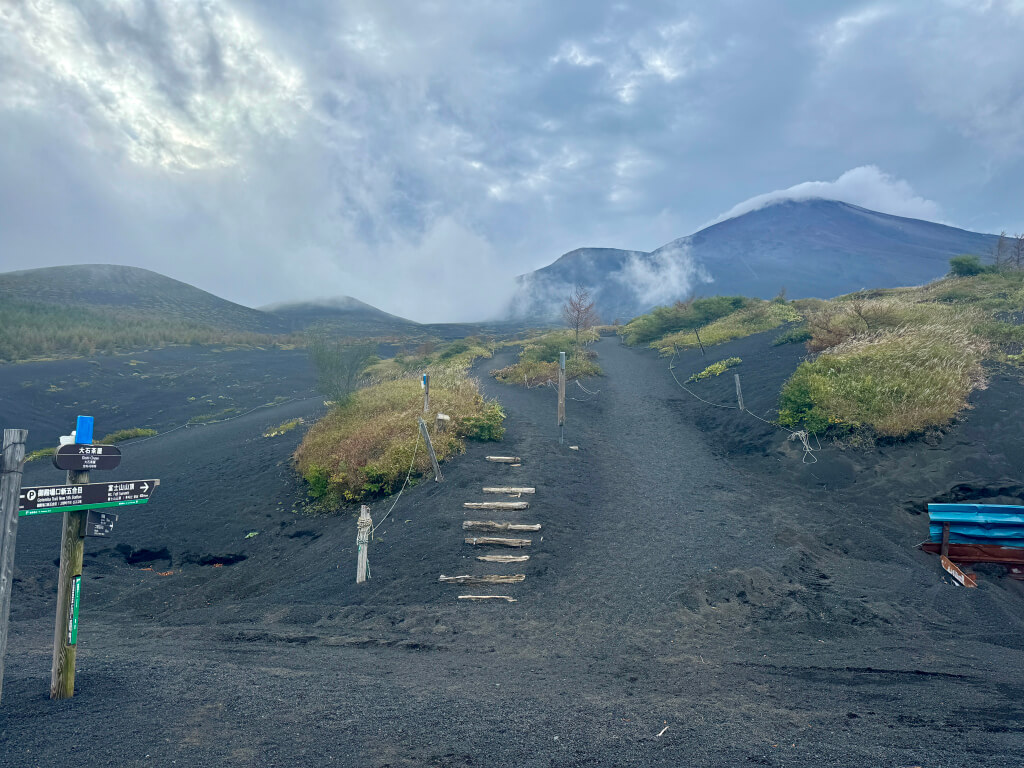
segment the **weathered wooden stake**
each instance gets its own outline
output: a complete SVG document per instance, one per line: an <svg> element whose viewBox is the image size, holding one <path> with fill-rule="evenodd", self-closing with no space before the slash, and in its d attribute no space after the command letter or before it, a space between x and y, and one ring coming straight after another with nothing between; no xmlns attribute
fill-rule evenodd
<svg viewBox="0 0 1024 768"><path fill-rule="evenodd" d="M356 584L365 582L369 575L368 556L369 539L372 528L372 521L368 505L362 505L357 523L357 563Z"/></svg>
<svg viewBox="0 0 1024 768"><path fill-rule="evenodd" d="M464 600L502 600L511 603L517 602L516 599L510 596L498 595L460 595L457 599Z"/></svg>
<svg viewBox="0 0 1024 768"><path fill-rule="evenodd" d="M534 487L485 487L481 490L485 493L516 495L519 494L535 494L536 490Z"/></svg>
<svg viewBox="0 0 1024 768"><path fill-rule="evenodd" d="M522 547L531 546L532 539L520 539L492 537L468 537L464 539L465 544L478 545L490 545L516 547Z"/></svg>
<svg viewBox="0 0 1024 768"><path fill-rule="evenodd" d="M427 447L428 452L431 460L435 476L435 482L440 482L444 479L440 470L435 451L430 438L426 424L422 418L419 418L419 426Z"/></svg>
<svg viewBox="0 0 1024 768"><path fill-rule="evenodd" d="M429 414L429 378L430 380L429 374L424 374L423 377L424 401L423 412L425 414Z"/></svg>
<svg viewBox="0 0 1024 768"><path fill-rule="evenodd" d="M522 461L520 457L502 456L486 456L485 459L490 462L512 464L518 464Z"/></svg>
<svg viewBox="0 0 1024 768"><path fill-rule="evenodd" d="M491 584L519 583L525 580L526 576L523 574L517 574L513 575L495 575L475 576L471 575L449 576L441 575L439 580L442 583L478 585Z"/></svg>
<svg viewBox="0 0 1024 768"><path fill-rule="evenodd" d="M5 429L3 433L2 456L0 463L0 699L2 694L5 653L8 631L10 601L13 579L14 555L18 520L19 500L26 442L28 431L19 429Z"/></svg>
<svg viewBox="0 0 1024 768"><path fill-rule="evenodd" d="M734 374L734 376L737 398L738 402L738 407L741 412L744 410L744 405L739 374Z"/></svg>
<svg viewBox="0 0 1024 768"><path fill-rule="evenodd" d="M450 421L450 416L439 412L436 416L435 431L438 434L442 434L445 432Z"/></svg>
<svg viewBox="0 0 1024 768"><path fill-rule="evenodd" d="M565 391L566 357L565 352L559 352L559 359L558 401L557 418L558 425L561 429L560 434L560 444L564 438L565 410Z"/></svg>
<svg viewBox="0 0 1024 768"><path fill-rule="evenodd" d="M462 506L466 509L480 509L503 510L524 510L529 508L529 502L523 501L517 502L465 502Z"/></svg>
<svg viewBox="0 0 1024 768"><path fill-rule="evenodd" d="M516 524L504 521L500 522L492 521L464 521L462 526L464 530L474 530L498 532L503 531L532 532L541 530L541 524Z"/></svg>
<svg viewBox="0 0 1024 768"><path fill-rule="evenodd" d="M695 334L702 353L702 357L705 357L705 351L697 329L693 329Z"/></svg>
<svg viewBox="0 0 1024 768"><path fill-rule="evenodd" d="M64 511L63 517L53 655L52 661L50 699L70 699L74 693L79 606L84 548L85 523L87 515L86 510ZM89 472L67 471L66 485L82 485L89 483Z"/></svg>
<svg viewBox="0 0 1024 768"><path fill-rule="evenodd" d="M478 561L502 563L524 562L530 559L530 555L483 555L476 558Z"/></svg>

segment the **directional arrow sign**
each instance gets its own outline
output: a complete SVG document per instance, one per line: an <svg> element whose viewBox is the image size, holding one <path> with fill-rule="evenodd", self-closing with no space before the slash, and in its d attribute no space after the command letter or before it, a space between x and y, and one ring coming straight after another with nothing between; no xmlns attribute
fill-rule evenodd
<svg viewBox="0 0 1024 768"><path fill-rule="evenodd" d="M116 468L121 462L121 452L118 447L111 445L90 445L74 443L62 445L57 448L53 458L53 463L58 469L78 471L109 470Z"/></svg>
<svg viewBox="0 0 1024 768"><path fill-rule="evenodd" d="M160 481L156 479L147 480L33 487L22 487L19 500L20 516L31 516L49 513L123 506L147 503L152 492Z"/></svg>

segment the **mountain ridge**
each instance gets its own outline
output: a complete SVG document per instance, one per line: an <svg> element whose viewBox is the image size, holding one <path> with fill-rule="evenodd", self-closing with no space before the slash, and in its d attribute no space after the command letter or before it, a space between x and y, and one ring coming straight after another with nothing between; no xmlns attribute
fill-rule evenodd
<svg viewBox="0 0 1024 768"><path fill-rule="evenodd" d="M517 278L517 293L509 307L514 316L553 317L572 288L579 283L591 290L603 319L628 318L690 295L733 294L770 298L784 288L791 297L832 297L864 288L880 288L923 283L947 273L949 258L964 253L989 254L998 236L972 232L944 224L886 214L836 200L814 198L803 200L782 200L710 225L649 252L614 249L575 249L548 265ZM602 272L583 269L590 251L602 251Z"/></svg>

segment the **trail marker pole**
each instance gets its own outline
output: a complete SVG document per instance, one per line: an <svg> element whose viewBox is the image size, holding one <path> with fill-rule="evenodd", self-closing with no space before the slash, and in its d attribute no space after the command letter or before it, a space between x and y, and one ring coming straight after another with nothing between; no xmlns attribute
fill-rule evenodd
<svg viewBox="0 0 1024 768"><path fill-rule="evenodd" d="M740 378L738 373L734 375L738 407L741 412L744 411L744 404L741 387Z"/></svg>
<svg viewBox="0 0 1024 768"><path fill-rule="evenodd" d="M436 456L434 448L432 444L426 424L422 418L419 418L419 425L422 435L425 441L432 464L435 475L435 482L441 482L443 479Z"/></svg>
<svg viewBox="0 0 1024 768"><path fill-rule="evenodd" d="M24 460L25 448L28 432L20 429L5 429L3 433L2 456L0 463L0 699L2 694L4 663L8 629L10 601L13 577L14 554L18 520L19 497Z"/></svg>
<svg viewBox="0 0 1024 768"><path fill-rule="evenodd" d="M430 411L429 406L429 374L423 374L422 384L424 391L424 400L423 413L428 415Z"/></svg>
<svg viewBox="0 0 1024 768"><path fill-rule="evenodd" d="M72 698L74 691L79 605L84 548L86 510L64 511L63 518L53 656L51 674L50 699ZM73 486L89 483L89 472L68 470L66 485Z"/></svg>
<svg viewBox="0 0 1024 768"><path fill-rule="evenodd" d="M359 518L357 522L357 563L356 584L365 582L369 575L368 554L369 539L372 528L372 521L368 506L362 504Z"/></svg>
<svg viewBox="0 0 1024 768"><path fill-rule="evenodd" d="M695 334L702 353L702 358L706 356L704 348L697 329L693 329Z"/></svg>
<svg viewBox="0 0 1024 768"><path fill-rule="evenodd" d="M560 431L560 445L564 440L565 408L565 398L566 356L566 352L559 352L559 359L558 403L557 420Z"/></svg>

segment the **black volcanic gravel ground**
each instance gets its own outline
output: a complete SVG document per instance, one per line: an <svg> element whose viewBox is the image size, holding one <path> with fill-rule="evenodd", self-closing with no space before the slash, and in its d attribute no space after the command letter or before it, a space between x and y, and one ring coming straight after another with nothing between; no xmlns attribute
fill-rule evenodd
<svg viewBox="0 0 1024 768"><path fill-rule="evenodd" d="M565 446L558 443L553 390L505 387L483 376L485 391L502 399L509 416L504 444L471 444L466 454L445 466L445 483L424 482L405 493L371 545L372 581L355 587L354 517L309 518L291 511L298 494L287 460L301 434L262 438L265 428L296 416L315 417L323 405L313 398L125 447L124 465L101 479L159 477L164 481L150 505L124 510L111 538L86 543L76 697L59 703L47 700L59 519L21 519L0 730L0 764L7 766L738 766L1019 766L1024 763L1022 585L984 568L977 591L951 586L933 558L914 549L928 528L914 503L953 493L1012 499L1021 431L1017 380L993 381L964 421L931 441L852 453L827 445L809 469L785 434L733 411L699 406L669 377L664 360L605 339L596 346L607 376L585 383L596 397L571 386ZM463 501L481 500L480 486L510 482L537 486L528 512L471 515L543 523L525 564L485 565L462 540ZM802 352L796 347L772 348L762 335L679 360L680 380L712 360L738 354L748 407L764 413ZM439 574L524 572L525 583L487 590L440 585ZM9 387L0 389L2 423L42 430L32 410ZM731 376L698 384L707 399L731 403ZM518 603L468 604L455 596L470 591L512 594ZM28 485L59 480L53 468L36 462L26 471ZM484 462L488 453L514 453L525 461L518 469ZM179 393L151 391L150 409ZM485 371L508 363L510 352L484 364ZM985 443L986 421L1001 442ZM372 505L377 521L391 501Z"/></svg>

